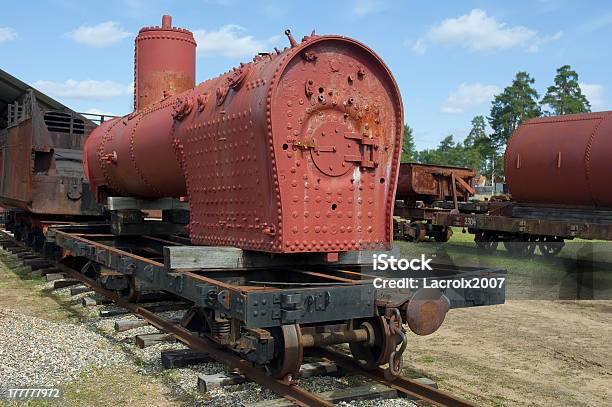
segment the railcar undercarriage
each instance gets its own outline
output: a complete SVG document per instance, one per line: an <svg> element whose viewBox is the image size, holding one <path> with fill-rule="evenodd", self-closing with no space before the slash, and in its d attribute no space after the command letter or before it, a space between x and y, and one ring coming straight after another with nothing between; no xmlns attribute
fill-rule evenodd
<svg viewBox="0 0 612 407"><path fill-rule="evenodd" d="M449 308L499 304L505 301L505 288L446 290L376 289L372 283L376 276L371 269L372 251L341 253L333 263L324 255L273 255L225 247L186 246L184 236L118 235L111 232L111 223L44 224L46 239L42 250L107 289L112 290L131 302L136 302L144 291L165 291L193 304L184 317L181 325L210 341L228 349L265 370L273 377L291 381L299 370L305 351L311 348L339 344L348 344L353 357L370 370L386 364L388 377L393 377L401 372L403 351L408 347L405 325L418 334L429 334L439 329ZM496 277L504 272L500 270L454 267L437 265L429 278Z"/></svg>

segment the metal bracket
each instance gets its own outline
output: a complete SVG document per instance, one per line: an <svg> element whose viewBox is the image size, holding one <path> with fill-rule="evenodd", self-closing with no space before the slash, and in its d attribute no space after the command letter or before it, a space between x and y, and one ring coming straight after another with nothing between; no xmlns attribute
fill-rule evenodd
<svg viewBox="0 0 612 407"><path fill-rule="evenodd" d="M379 146L375 139L367 134L355 133L346 133L344 137L347 139L356 140L361 146L361 155L344 155L344 161L349 162L358 162L361 167L368 168L373 168L378 167L379 163L375 153Z"/></svg>

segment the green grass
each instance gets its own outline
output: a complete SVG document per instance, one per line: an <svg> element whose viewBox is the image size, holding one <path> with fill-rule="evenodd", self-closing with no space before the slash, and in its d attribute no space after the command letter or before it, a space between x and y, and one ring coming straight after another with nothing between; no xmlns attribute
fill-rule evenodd
<svg viewBox="0 0 612 407"><path fill-rule="evenodd" d="M490 252L479 250L474 243L472 234L465 233L459 228L453 228L453 235L450 241L446 243L425 242L415 243L400 241L394 242L400 249L402 257L407 258L418 257L422 254L433 258L434 263L508 270L506 298L511 299L612 299L612 274L609 270L612 263L612 242L597 242L581 240L568 241L559 255L551 258L540 255L537 251L535 255L519 257L510 255L501 242L497 250ZM578 261L579 258L587 259Z"/></svg>

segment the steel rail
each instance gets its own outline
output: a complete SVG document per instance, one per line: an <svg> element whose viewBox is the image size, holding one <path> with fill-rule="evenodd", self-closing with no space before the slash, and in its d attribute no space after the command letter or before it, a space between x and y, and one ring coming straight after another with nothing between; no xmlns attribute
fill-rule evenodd
<svg viewBox="0 0 612 407"><path fill-rule="evenodd" d="M366 370L354 359L330 348L326 347L313 349L313 353L326 358L348 370L363 376L370 378L383 384L400 392L435 405L445 407L476 407L477 405L467 400L460 398L449 393L420 383L414 380L402 377L396 377L394 380L390 381L385 378L384 369L380 368L373 370Z"/></svg>
<svg viewBox="0 0 612 407"><path fill-rule="evenodd" d="M58 263L58 268L91 288L100 294L110 299L118 305L141 317L155 327L173 335L180 341L195 350L205 352L218 361L237 369L249 379L267 388L297 405L307 407L332 407L334 404L299 386L286 383L268 376L265 372L253 366L247 361L235 355L217 347L205 339L198 336L181 326L155 314L145 308L129 302L119 296L115 293L102 287L96 282L75 270Z"/></svg>

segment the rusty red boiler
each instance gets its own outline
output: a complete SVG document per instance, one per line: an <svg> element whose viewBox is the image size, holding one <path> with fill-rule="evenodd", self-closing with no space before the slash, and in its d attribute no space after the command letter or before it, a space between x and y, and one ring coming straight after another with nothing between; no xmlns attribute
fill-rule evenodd
<svg viewBox="0 0 612 407"><path fill-rule="evenodd" d="M612 207L612 190L609 179L612 168L611 162L612 152L612 111L538 118L530 120L520 126L509 140L505 154L505 175L513 199L519 202L581 206Z"/></svg>
<svg viewBox="0 0 612 407"><path fill-rule="evenodd" d="M291 46L281 51L259 54L253 60L189 89L195 66L195 43L189 31L171 27L171 18L164 16L162 26L142 29L136 40L135 112L102 124L90 136L84 149L86 174L94 194L101 203L108 196L130 196L147 199L163 197L187 197L191 212L189 230L192 244L222 245L269 252L333 252L366 249L382 249L391 247L393 209L402 139L403 117L401 97L394 78L382 60L371 50L356 40L336 35L309 35L298 42L286 31Z"/></svg>

